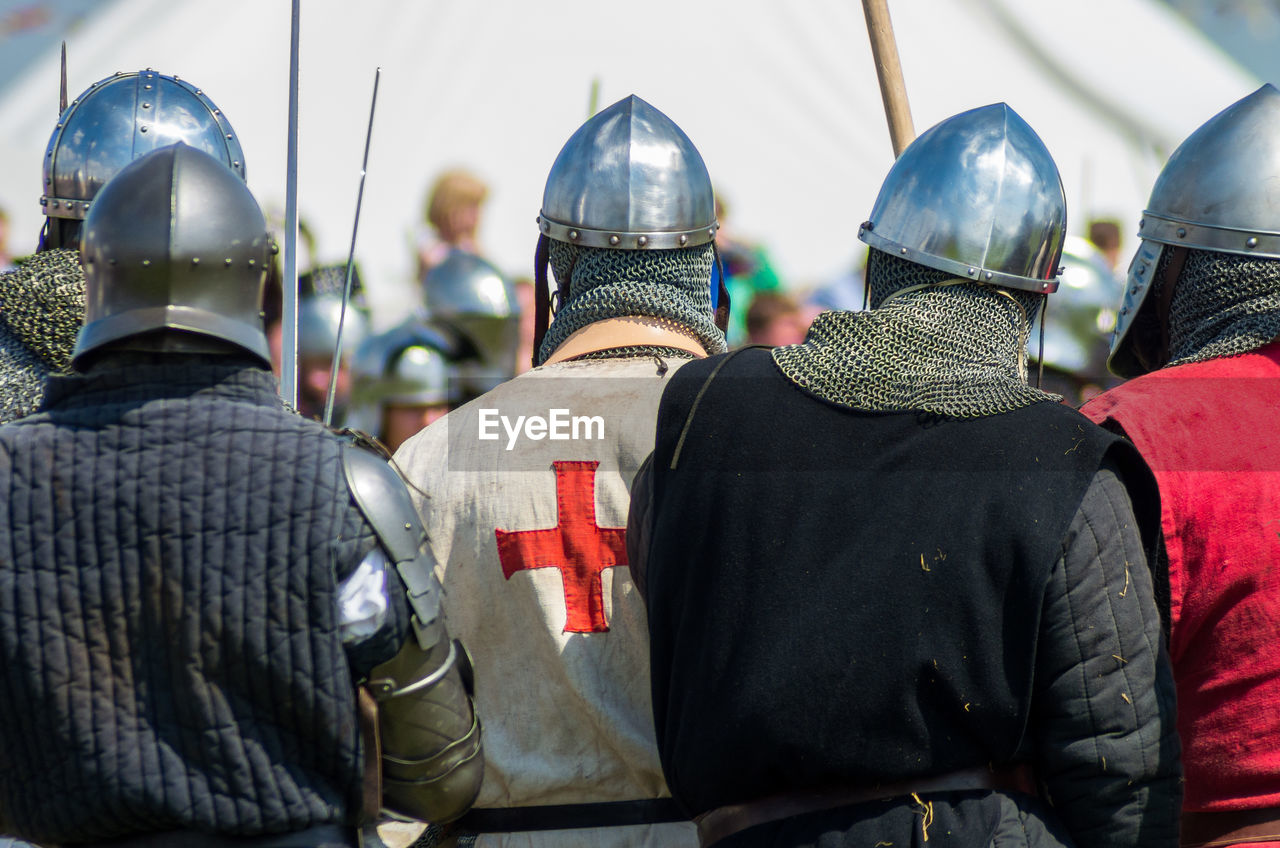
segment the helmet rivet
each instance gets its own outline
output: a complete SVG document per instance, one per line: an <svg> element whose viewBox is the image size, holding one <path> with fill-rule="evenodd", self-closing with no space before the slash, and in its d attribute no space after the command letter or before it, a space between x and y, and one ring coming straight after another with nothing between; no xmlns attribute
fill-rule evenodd
<svg viewBox="0 0 1280 848"><path fill-rule="evenodd" d="M1147 265L1140 265L1135 272L1136 276L1143 276L1147 269Z"/></svg>
<svg viewBox="0 0 1280 848"><path fill-rule="evenodd" d="M678 242L682 246L687 245L688 237L685 233L679 236Z"/></svg>
<svg viewBox="0 0 1280 848"><path fill-rule="evenodd" d="M976 274L977 273L976 268L972 267L968 267L967 272L968 275L972 276Z"/></svg>
<svg viewBox="0 0 1280 848"><path fill-rule="evenodd" d="M44 197L42 197L40 201L41 205L43 206L47 206L48 204L48 199Z"/></svg>
<svg viewBox="0 0 1280 848"><path fill-rule="evenodd" d="M214 109L212 113L216 116L221 114L219 109Z"/></svg>
<svg viewBox="0 0 1280 848"><path fill-rule="evenodd" d="M148 107L149 109L151 104L149 102L145 102L142 104L142 108L147 109Z"/></svg>
<svg viewBox="0 0 1280 848"><path fill-rule="evenodd" d="M142 266L146 267L150 265L150 260L148 259L143 259L141 262Z"/></svg>
<svg viewBox="0 0 1280 848"><path fill-rule="evenodd" d="M196 93L197 95L201 95L203 94L202 90L198 89L197 88Z"/></svg>
<svg viewBox="0 0 1280 848"><path fill-rule="evenodd" d="M709 236L714 238L715 234L715 228L708 228L707 232Z"/></svg>
<svg viewBox="0 0 1280 848"><path fill-rule="evenodd" d="M648 240L647 236L642 235L638 237L637 242L640 247L644 247L648 244Z"/></svg>
<svg viewBox="0 0 1280 848"><path fill-rule="evenodd" d="M113 257L109 259L109 264L113 266L117 264L117 259Z"/></svg>
<svg viewBox="0 0 1280 848"><path fill-rule="evenodd" d="M405 530L409 530L413 529L411 524L406 522L404 526Z"/></svg>
<svg viewBox="0 0 1280 848"><path fill-rule="evenodd" d="M145 84L144 86L144 90L149 90L153 87L151 84Z"/></svg>
<svg viewBox="0 0 1280 848"><path fill-rule="evenodd" d="M240 167L241 162L240 164L239 160L234 160L233 163L233 167Z"/></svg>
<svg viewBox="0 0 1280 848"><path fill-rule="evenodd" d="M277 255L279 252L279 245L273 241L270 246L270 251L272 255Z"/></svg>
<svg viewBox="0 0 1280 848"><path fill-rule="evenodd" d="M900 252L902 255L906 255L908 251L906 247L902 247L901 249L900 247Z"/></svg>
<svg viewBox="0 0 1280 848"><path fill-rule="evenodd" d="M144 125L140 127L140 132L145 133L148 131L148 127Z"/></svg>
<svg viewBox="0 0 1280 848"><path fill-rule="evenodd" d="M570 240L576 240L580 237L578 231L574 230L570 230L568 234Z"/></svg>
<svg viewBox="0 0 1280 848"><path fill-rule="evenodd" d="M227 139L232 139L233 135L231 133L227 133L226 136Z"/></svg>
<svg viewBox="0 0 1280 848"><path fill-rule="evenodd" d="M52 182L52 178L48 176L45 180L46 184L51 184Z"/></svg>
<svg viewBox="0 0 1280 848"><path fill-rule="evenodd" d="M615 245L619 244L620 238L616 235L611 235L608 240L610 245Z"/></svg>
<svg viewBox="0 0 1280 848"><path fill-rule="evenodd" d="M993 279L993 273L989 271L987 271L984 276L987 281L989 281Z"/></svg>
<svg viewBox="0 0 1280 848"><path fill-rule="evenodd" d="M200 261L198 257L193 257L190 263L194 266L198 265Z"/></svg>
<svg viewBox="0 0 1280 848"><path fill-rule="evenodd" d="M1258 241L1256 237L1250 237L1246 242L1246 247L1252 248L1257 246Z"/></svg>
<svg viewBox="0 0 1280 848"><path fill-rule="evenodd" d="M1177 237L1181 238L1185 238L1187 232L1185 228L1180 227L1176 232Z"/></svg>
<svg viewBox="0 0 1280 848"><path fill-rule="evenodd" d="M227 259L226 257L224 264L227 266L231 266L233 263L233 259L229 257Z"/></svg>
<svg viewBox="0 0 1280 848"><path fill-rule="evenodd" d="M1145 218L1141 219L1140 220L1139 227L1141 229L1145 227Z"/></svg>
<svg viewBox="0 0 1280 848"><path fill-rule="evenodd" d="M58 208L59 204L60 203L56 200L55 199L52 203L52 207L54 208Z"/></svg>

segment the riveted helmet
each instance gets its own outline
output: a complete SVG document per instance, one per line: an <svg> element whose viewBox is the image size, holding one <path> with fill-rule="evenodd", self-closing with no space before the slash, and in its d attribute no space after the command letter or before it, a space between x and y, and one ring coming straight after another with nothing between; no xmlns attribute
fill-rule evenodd
<svg viewBox="0 0 1280 848"><path fill-rule="evenodd" d="M872 247L910 261L981 283L1044 294L1057 290L1056 276L1066 227L1066 201L1058 168L1040 138L1016 112L1002 102L960 113L937 124L916 138L895 162L883 184L868 221L860 227L859 238Z"/></svg>
<svg viewBox="0 0 1280 848"><path fill-rule="evenodd" d="M158 330L176 330L230 342L271 363L261 313L265 277L274 247L258 204L243 181L216 158L180 142L148 154L126 166L98 194L90 208L81 247L81 261L85 269L87 310L72 358L76 368L86 354L102 346Z"/></svg>
<svg viewBox="0 0 1280 848"><path fill-rule="evenodd" d="M1134 322L1151 288L1162 257L1171 245L1255 259L1280 259L1280 189L1276 175L1280 175L1280 91L1268 83L1205 122L1176 149L1157 178L1138 228L1141 242L1130 266L1111 351L1108 367L1119 376L1132 377L1148 371L1135 354Z"/></svg>
<svg viewBox="0 0 1280 848"><path fill-rule="evenodd" d="M421 281L424 304L429 318L450 326L467 339L474 350L463 369L460 377L468 394L478 395L514 376L519 342L519 305L513 284L490 262L472 253L455 249L442 262L428 270Z"/></svg>
<svg viewBox="0 0 1280 848"><path fill-rule="evenodd" d="M1108 378L1106 363L1109 336L1114 329L1121 283L1098 249L1079 236L1067 236L1064 246L1059 284L1046 318L1041 359L1045 365L1081 379L1104 381ZM1034 335L1040 320L1038 313L1032 329Z"/></svg>
<svg viewBox="0 0 1280 848"><path fill-rule="evenodd" d="M713 189L704 161L688 137L670 118L634 94L610 106L583 124L569 139L554 162L547 181L538 224L543 234L553 239L587 247L623 249L690 247L711 242L717 229Z"/></svg>
<svg viewBox="0 0 1280 848"><path fill-rule="evenodd" d="M203 91L184 80L150 70L121 72L94 83L67 107L50 137L43 168L43 213L50 218L83 219L98 190L130 162L154 150L180 142L214 156L244 180L245 166L239 142L227 119Z"/></svg>
<svg viewBox="0 0 1280 848"><path fill-rule="evenodd" d="M386 405L425 406L457 403L461 397L456 360L460 353L461 342L449 328L415 317L382 333L367 337L356 349L352 359L351 408L346 419L349 427L381 437L382 412Z"/></svg>

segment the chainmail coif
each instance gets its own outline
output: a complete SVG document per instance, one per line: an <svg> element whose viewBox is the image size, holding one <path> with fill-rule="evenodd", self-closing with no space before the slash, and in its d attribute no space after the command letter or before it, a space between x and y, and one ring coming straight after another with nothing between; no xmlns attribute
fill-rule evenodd
<svg viewBox="0 0 1280 848"><path fill-rule="evenodd" d="M630 316L644 316L670 321L696 338L710 355L727 351L724 334L713 323L709 285L714 254L712 245L664 250L616 250L581 247L554 240L550 242L549 261L556 283L569 294L555 314L539 350L539 362L543 362L574 332L600 320Z"/></svg>
<svg viewBox="0 0 1280 848"><path fill-rule="evenodd" d="M0 275L0 424L35 412L41 400L45 378L52 373L64 373L69 370L72 351L85 314L85 283L77 252L72 250L53 250L35 254L24 261L18 268Z"/></svg>
<svg viewBox="0 0 1280 848"><path fill-rule="evenodd" d="M1031 318L1044 295L985 287L872 249L867 270L873 310L865 312L828 312L817 317L802 344L775 348L772 356L787 379L824 401L850 409L881 412L923 412L955 418L973 418L1007 412L1036 403L1061 401L1061 397L1030 387L1026 381L1026 342ZM927 287L903 292L914 286Z"/></svg>
<svg viewBox="0 0 1280 848"><path fill-rule="evenodd" d="M1169 312L1169 330L1170 366L1242 354L1263 346L1280 336L1280 259L1255 258L1213 251L1190 249L1174 290ZM1163 281L1165 267L1175 251L1165 249L1154 279ZM1160 295L1157 284L1145 299L1156 303Z"/></svg>

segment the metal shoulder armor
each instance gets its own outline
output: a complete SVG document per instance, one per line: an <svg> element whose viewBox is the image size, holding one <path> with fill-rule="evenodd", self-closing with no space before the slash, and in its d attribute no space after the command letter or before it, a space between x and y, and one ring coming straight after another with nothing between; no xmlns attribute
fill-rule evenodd
<svg viewBox="0 0 1280 848"><path fill-rule="evenodd" d="M403 580L413 612L414 639L408 639L395 657L372 670L366 685L378 704L378 727L381 745L382 803L387 812L440 824L460 817L475 801L484 774L480 726L471 704L472 678L469 657L461 643L448 639L441 608L443 590L431 567L425 544L427 536L400 476L379 456L352 444L344 444L342 453L345 476L352 495Z"/></svg>
<svg viewBox="0 0 1280 848"><path fill-rule="evenodd" d="M346 481L353 498L398 572L408 591L408 599L414 614L413 625L421 650L429 650L444 636L440 609L443 590L430 565L430 557L424 550L426 534L402 479L386 461L369 451L351 444L344 444L342 452Z"/></svg>

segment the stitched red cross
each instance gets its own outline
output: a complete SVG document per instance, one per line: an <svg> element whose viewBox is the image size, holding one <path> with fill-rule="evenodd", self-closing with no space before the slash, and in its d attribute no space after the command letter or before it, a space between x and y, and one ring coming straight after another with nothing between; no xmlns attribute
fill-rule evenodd
<svg viewBox="0 0 1280 848"><path fill-rule="evenodd" d="M607 632L609 628L604 611L601 573L606 568L626 566L625 528L602 528L597 525L595 513L595 476L599 461L555 461L558 524L554 528L525 531L494 530L504 577L509 580L516 571L548 567L557 568L561 571L567 614L564 632Z"/></svg>

